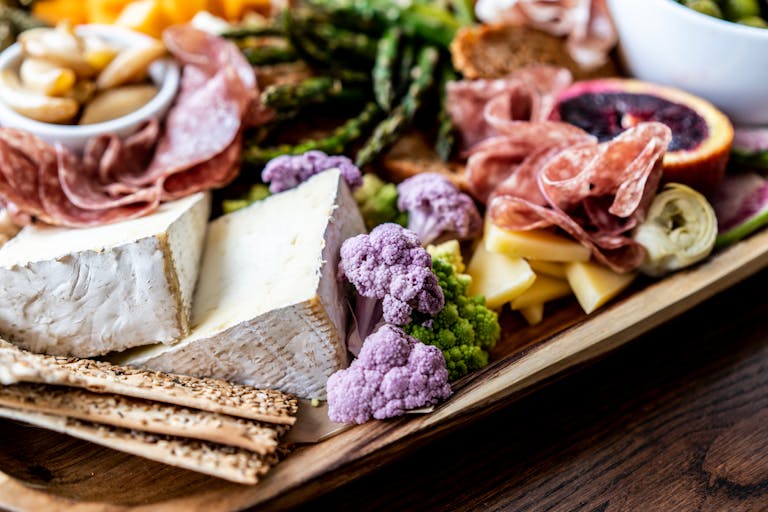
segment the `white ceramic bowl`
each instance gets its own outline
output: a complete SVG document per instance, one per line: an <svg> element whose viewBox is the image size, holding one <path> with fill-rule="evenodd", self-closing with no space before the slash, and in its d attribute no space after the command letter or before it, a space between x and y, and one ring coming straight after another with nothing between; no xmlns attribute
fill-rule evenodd
<svg viewBox="0 0 768 512"><path fill-rule="evenodd" d="M81 126L46 123L34 120L17 113L0 101L0 125L26 130L51 143L59 142L74 151L81 151L90 137L106 133L113 133L123 138L135 132L142 123L153 117L162 118L172 104L179 86L179 66L172 58L164 58L152 63L148 71L150 79L159 87L157 94L146 104L134 111L121 117L104 122ZM76 32L81 35L90 35L97 36L120 48L144 42L150 37L137 32L115 26L91 24L77 27ZM16 42L0 54L0 69L12 68L17 69L22 59L21 46Z"/></svg>
<svg viewBox="0 0 768 512"><path fill-rule="evenodd" d="M705 98L719 107L737 124L768 125L768 29L750 27L714 18L697 12L670 0L608 0L608 4L619 34L619 54L630 74L643 80L678 87Z"/></svg>

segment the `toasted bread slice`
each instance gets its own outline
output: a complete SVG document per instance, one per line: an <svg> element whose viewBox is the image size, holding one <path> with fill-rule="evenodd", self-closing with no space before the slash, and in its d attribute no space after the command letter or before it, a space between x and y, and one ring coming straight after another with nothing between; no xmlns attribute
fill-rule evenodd
<svg viewBox="0 0 768 512"><path fill-rule="evenodd" d="M519 68L534 64L547 64L564 67L570 70L576 80L581 79L617 75L617 70L610 59L606 64L595 69L587 70L583 69L570 57L565 46L565 38L554 36L542 31L521 25L499 24L483 25L465 27L458 32L450 47L454 67L462 73L464 77L469 79L502 77Z"/></svg>

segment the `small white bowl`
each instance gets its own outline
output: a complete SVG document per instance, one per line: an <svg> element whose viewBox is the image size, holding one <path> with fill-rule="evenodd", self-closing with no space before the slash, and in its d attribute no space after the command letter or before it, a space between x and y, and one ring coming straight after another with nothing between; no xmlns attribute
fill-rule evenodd
<svg viewBox="0 0 768 512"><path fill-rule="evenodd" d="M107 133L113 133L120 137L125 137L137 131L141 124L154 117L162 119L170 107L176 95L179 85L179 66L172 58L163 58L152 63L148 71L149 77L159 89L156 95L148 102L136 110L121 117L104 122L81 126L47 123L34 120L17 113L0 101L0 125L24 130L34 134L50 143L58 142L74 151L81 151L91 137ZM76 27L76 33L80 35L91 35L96 36L119 48L145 43L151 38L143 34L116 26L91 24ZM16 42L0 54L0 70L9 68L18 69L22 58L21 46Z"/></svg>
<svg viewBox="0 0 768 512"><path fill-rule="evenodd" d="M699 13L672 0L608 0L608 5L619 35L619 54L629 74L643 80L681 88L709 100L723 110L735 124L760 125L768 124L768 29L756 28L718 19Z"/></svg>

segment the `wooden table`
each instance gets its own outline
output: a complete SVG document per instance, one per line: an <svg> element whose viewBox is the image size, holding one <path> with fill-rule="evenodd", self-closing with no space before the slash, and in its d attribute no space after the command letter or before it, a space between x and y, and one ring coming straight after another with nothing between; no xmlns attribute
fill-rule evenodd
<svg viewBox="0 0 768 512"><path fill-rule="evenodd" d="M462 429L435 440L393 462L298 507L297 511L330 510L486 510L539 511L768 511L768 271L762 272L602 359ZM306 498L300 491L283 496L263 509L280 511Z"/></svg>

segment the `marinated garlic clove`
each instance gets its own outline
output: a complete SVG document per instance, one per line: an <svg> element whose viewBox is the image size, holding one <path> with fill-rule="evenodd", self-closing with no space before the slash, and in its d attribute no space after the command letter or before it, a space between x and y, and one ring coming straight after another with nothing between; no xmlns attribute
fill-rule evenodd
<svg viewBox="0 0 768 512"><path fill-rule="evenodd" d="M146 73L151 63L165 54L166 50L163 44L158 41L139 46L126 48L119 53L100 74L97 79L96 84L98 89L107 89L121 85L142 78Z"/></svg>
<svg viewBox="0 0 768 512"><path fill-rule="evenodd" d="M96 86L94 81L90 80L79 80L74 86L65 96L74 100L81 105L86 103L92 99L96 91Z"/></svg>
<svg viewBox="0 0 768 512"><path fill-rule="evenodd" d="M109 63L115 58L119 51L118 49L110 45L100 38L91 36L83 36L85 59L91 67L99 72L106 68Z"/></svg>
<svg viewBox="0 0 768 512"><path fill-rule="evenodd" d="M35 58L26 58L22 63L19 70L20 77L24 87L49 96L62 96L72 89L76 81L75 73L70 69L59 66L48 61Z"/></svg>
<svg viewBox="0 0 768 512"><path fill-rule="evenodd" d="M158 89L155 85L127 85L106 90L96 95L91 102L87 104L78 124L84 125L102 122L117 118L132 112L147 103L157 93Z"/></svg>
<svg viewBox="0 0 768 512"><path fill-rule="evenodd" d="M71 121L78 111L79 105L75 100L68 98L50 97L22 88L17 75L11 70L7 69L0 72L0 99L9 107L20 114L35 120L52 123L63 123Z"/></svg>
<svg viewBox="0 0 768 512"><path fill-rule="evenodd" d="M20 33L18 39L26 56L46 60L63 67L71 69L80 77L87 77L95 75L95 71L85 58L80 40L72 33L62 30L46 28L36 28Z"/></svg>

